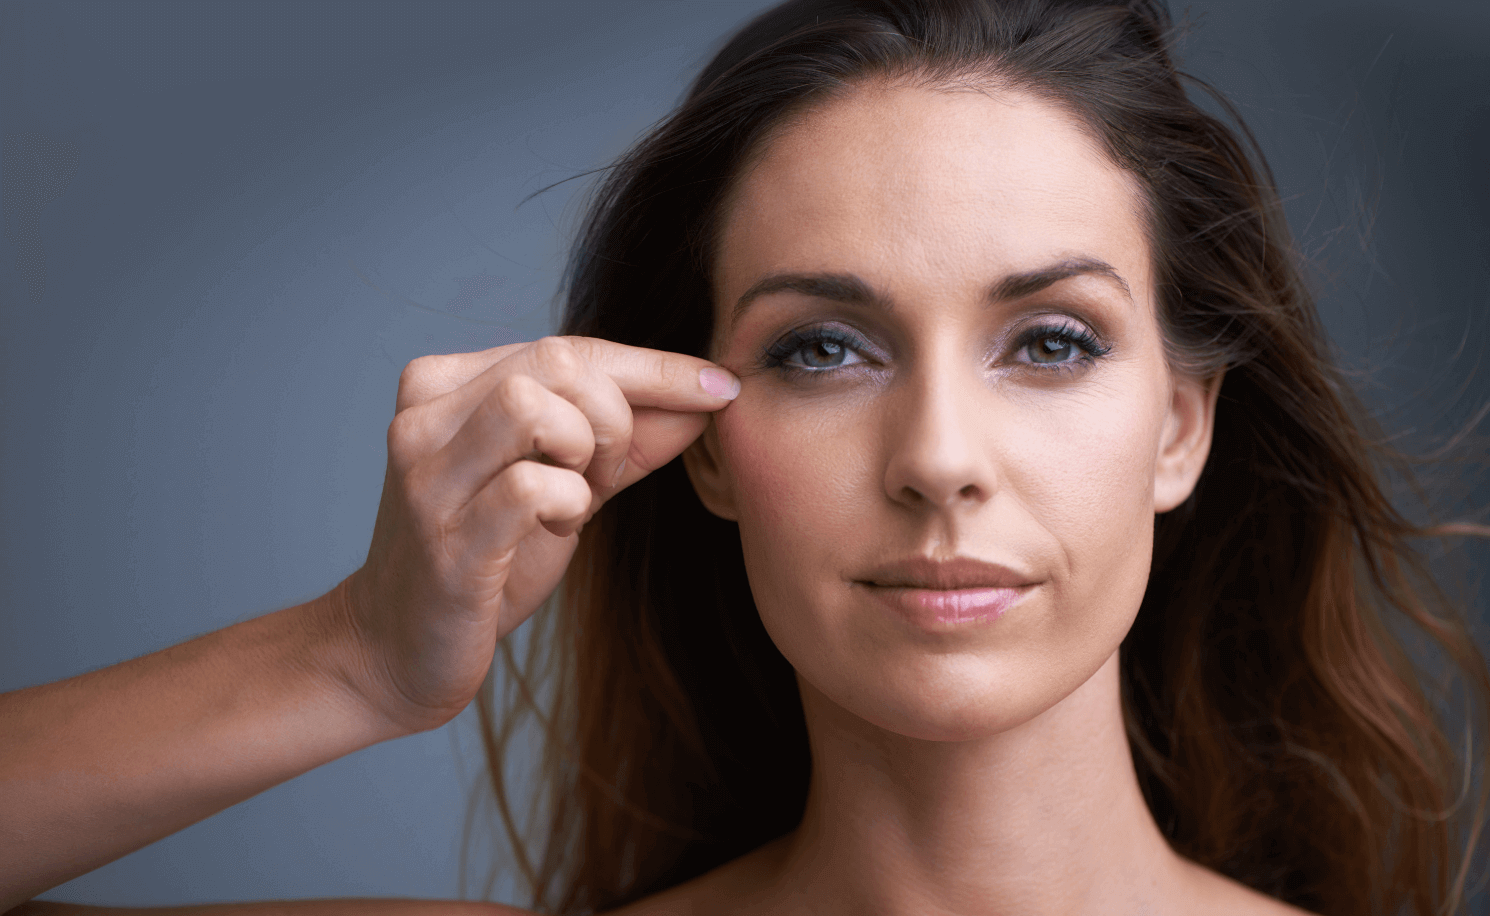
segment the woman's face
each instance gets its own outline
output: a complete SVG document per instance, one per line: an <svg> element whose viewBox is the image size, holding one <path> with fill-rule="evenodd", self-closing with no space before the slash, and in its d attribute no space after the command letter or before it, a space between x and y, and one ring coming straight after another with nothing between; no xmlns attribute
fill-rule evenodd
<svg viewBox="0 0 1490 916"><path fill-rule="evenodd" d="M1062 110L1022 95L883 86L858 89L784 129L742 177L723 219L714 277L716 322L712 358L742 376L742 391L686 459L696 487L712 512L737 520L753 594L766 629L806 684L846 709L891 731L920 738L961 739L997 732L1032 718L1081 686L1117 649L1138 610L1149 572L1154 517L1188 496L1208 449L1213 398L1199 385L1172 378L1164 361L1137 187Z"/></svg>

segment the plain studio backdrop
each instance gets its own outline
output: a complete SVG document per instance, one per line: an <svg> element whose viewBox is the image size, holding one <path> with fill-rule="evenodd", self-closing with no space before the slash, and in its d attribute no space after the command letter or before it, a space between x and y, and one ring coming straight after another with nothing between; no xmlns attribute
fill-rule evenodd
<svg viewBox="0 0 1490 916"><path fill-rule="evenodd" d="M669 109L727 32L767 5L759 0L658 2L25 2L0 0L0 116L4 235L0 248L0 691L50 681L130 658L326 591L363 561L380 494L386 434L401 366L420 354L478 349L547 334L564 255L592 176L533 191L603 166ZM1212 0L1174 6L1195 25L1181 47L1184 64L1235 99L1270 158L1335 341L1389 425L1430 446L1490 398L1485 372L1490 292L1490 5L1483 0ZM126 906L327 895L456 897L463 821L481 763L469 710L445 729L373 747L314 771L60 888L47 897ZM1489 498L1482 477L1465 479L1465 497ZM476 834L476 875L490 846Z"/></svg>

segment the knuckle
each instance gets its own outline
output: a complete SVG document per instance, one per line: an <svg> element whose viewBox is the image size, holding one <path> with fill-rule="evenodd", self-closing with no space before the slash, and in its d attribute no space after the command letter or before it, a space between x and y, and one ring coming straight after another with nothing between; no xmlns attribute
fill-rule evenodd
<svg viewBox="0 0 1490 916"><path fill-rule="evenodd" d="M421 356L407 363L400 373L399 380L400 389L417 386L428 370L428 357Z"/></svg>
<svg viewBox="0 0 1490 916"><path fill-rule="evenodd" d="M388 447L391 455L404 458L418 451L424 437L425 423L424 413L419 407L410 407L401 411L394 416L388 427Z"/></svg>
<svg viewBox="0 0 1490 916"><path fill-rule="evenodd" d="M485 402L495 407L499 414L514 423L522 425L529 424L537 420L543 414L544 402L542 386L534 380L526 376L517 375L501 379L494 388L491 397Z"/></svg>
<svg viewBox="0 0 1490 916"><path fill-rule="evenodd" d="M660 355L654 358L653 372L659 386L665 389L670 389L680 386L683 380L684 370L680 361Z"/></svg>
<svg viewBox="0 0 1490 916"><path fill-rule="evenodd" d="M405 365L399 376L399 390L400 396L420 397L438 375L438 367L441 357L436 355L419 356Z"/></svg>
<svg viewBox="0 0 1490 916"><path fill-rule="evenodd" d="M563 335L555 338L562 341L578 356L587 362L594 362L597 356L595 344L592 338L575 335Z"/></svg>
<svg viewBox="0 0 1490 916"><path fill-rule="evenodd" d="M559 382L573 382L583 374L586 362L569 341L561 337L550 336L541 339L534 344L532 353L535 363Z"/></svg>
<svg viewBox="0 0 1490 916"><path fill-rule="evenodd" d="M464 382L458 355L433 354L419 357L409 362L400 373L396 402L397 409L401 410L424 404L460 386Z"/></svg>
<svg viewBox="0 0 1490 916"><path fill-rule="evenodd" d="M513 504L526 506L535 502L542 496L545 489L545 482L538 465L534 462L524 460L515 463L502 472L502 489L508 501Z"/></svg>

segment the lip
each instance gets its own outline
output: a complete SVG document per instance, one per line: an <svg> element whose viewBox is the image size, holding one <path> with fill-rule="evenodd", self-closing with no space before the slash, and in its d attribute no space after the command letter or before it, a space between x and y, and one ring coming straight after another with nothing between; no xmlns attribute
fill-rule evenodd
<svg viewBox="0 0 1490 916"><path fill-rule="evenodd" d="M855 578L856 582L881 587L920 590L947 591L993 589L1014 589L1036 584L1033 577L1001 565L966 557L956 557L942 562L922 555L890 562L874 568Z"/></svg>
<svg viewBox="0 0 1490 916"><path fill-rule="evenodd" d="M855 581L921 629L936 631L977 623L989 623L998 619L1037 584L1033 577L1004 566L965 557L939 561L926 557L914 557L888 563L873 569Z"/></svg>

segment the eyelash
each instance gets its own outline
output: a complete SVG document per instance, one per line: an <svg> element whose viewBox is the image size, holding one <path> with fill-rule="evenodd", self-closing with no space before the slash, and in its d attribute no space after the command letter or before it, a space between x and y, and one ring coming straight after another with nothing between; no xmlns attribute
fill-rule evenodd
<svg viewBox="0 0 1490 916"><path fill-rule="evenodd" d="M1039 342L1053 340L1064 346L1075 345L1082 355L1057 363L1024 363L1037 372L1060 372L1072 375L1110 353L1110 347L1104 345L1090 332L1077 326L1064 324L1042 324L1026 329L1018 339L1014 351L1020 352ZM765 350L763 365L767 368L798 376L820 376L834 373L836 368L812 368L791 363L788 359L810 346L827 342L861 354L866 345L854 335L831 327L794 329Z"/></svg>
<svg viewBox="0 0 1490 916"><path fill-rule="evenodd" d="M794 329L765 350L764 363L766 368L781 370L789 374L818 375L833 371L829 369L816 369L787 362L790 357L813 345L828 343L859 353L866 347L857 336L829 327Z"/></svg>

